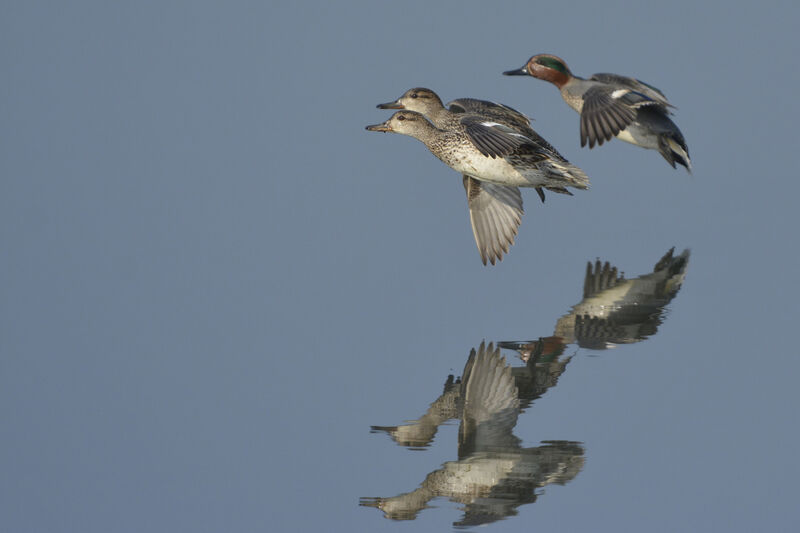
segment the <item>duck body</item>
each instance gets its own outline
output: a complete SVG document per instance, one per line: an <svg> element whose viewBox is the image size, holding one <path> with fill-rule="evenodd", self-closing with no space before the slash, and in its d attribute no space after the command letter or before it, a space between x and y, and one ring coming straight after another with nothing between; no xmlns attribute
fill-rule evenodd
<svg viewBox="0 0 800 533"><path fill-rule="evenodd" d="M451 114L460 113L475 113L510 127L525 135L536 142L548 156L554 158L557 163L569 163L561 154L531 127L530 120L526 115L507 105L483 100L468 98L462 98L451 101L446 105ZM551 185L544 188L550 191L561 194L572 195L565 187ZM546 199L542 187L536 187L536 191L543 203Z"/></svg>
<svg viewBox="0 0 800 533"><path fill-rule="evenodd" d="M488 140L483 151L466 138L467 128L482 129L501 129L502 125L474 115L464 115L468 121L451 130L445 130L441 136L423 142L436 157L456 171L479 180L505 186L524 187L563 187L564 178L558 174L542 168L540 159L535 148L524 144L500 153L493 150L494 146ZM573 186L584 188L580 182L576 181ZM510 130L503 132L514 135Z"/></svg>
<svg viewBox="0 0 800 533"><path fill-rule="evenodd" d="M429 142L420 138L438 158L456 170L480 180L508 186L552 188L555 192L568 193L564 187L587 188L588 179L583 171L571 164L551 145L530 127L529 118L511 107L489 101L469 98L463 98L452 101L445 107L436 93L426 88L415 88L408 91L396 101L378 105L384 109L405 109L423 114L435 128L445 131L445 135Z"/></svg>
<svg viewBox="0 0 800 533"><path fill-rule="evenodd" d="M530 58L526 65L519 69L505 72L506 75L528 75L553 83L559 90L566 103L580 114L580 131L581 147L587 144L592 148L616 137L621 140L644 148L657 150L672 167L681 164L691 171L691 163L687 144L677 125L669 118L672 106L662 92L653 86L634 78L608 73L597 73L586 79L573 75L561 58L547 54L540 54Z"/></svg>

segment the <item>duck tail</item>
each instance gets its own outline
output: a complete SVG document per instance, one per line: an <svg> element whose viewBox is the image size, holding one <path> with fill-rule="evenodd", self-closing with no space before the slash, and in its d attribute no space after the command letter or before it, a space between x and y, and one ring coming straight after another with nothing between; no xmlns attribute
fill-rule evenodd
<svg viewBox="0 0 800 533"><path fill-rule="evenodd" d="M590 184L589 179L585 172L580 168L566 161L558 161L550 160L548 165L551 176L563 182L565 186L569 186L579 189L588 189Z"/></svg>
<svg viewBox="0 0 800 533"><path fill-rule="evenodd" d="M662 135L659 139L659 152L672 167L676 169L676 163L683 165L691 175L692 167L688 147L681 133L679 132L671 132Z"/></svg>

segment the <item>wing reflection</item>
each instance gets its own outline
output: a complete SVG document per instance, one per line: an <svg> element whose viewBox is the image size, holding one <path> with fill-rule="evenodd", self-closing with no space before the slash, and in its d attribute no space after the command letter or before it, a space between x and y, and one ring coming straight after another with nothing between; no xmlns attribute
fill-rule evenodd
<svg viewBox="0 0 800 533"><path fill-rule="evenodd" d="M672 247L654 266L653 272L628 280L606 261L603 265L598 259L594 264L588 262L584 283L583 300L557 321L553 336L529 342L500 342L500 347L518 350L525 361L535 351L546 353L575 342L581 347L597 350L612 348L619 344L635 343L654 335L662 322L665 307L677 294L683 283L689 260L689 249L676 256Z"/></svg>
<svg viewBox="0 0 800 533"><path fill-rule="evenodd" d="M523 448L512 432L522 408L555 384L569 360L558 363L557 357L550 363L530 364L520 369L510 367L492 344L486 346L482 343L478 350L472 350L459 383L450 376L442 394L416 423L392 428L376 427L372 430L386 430L400 445L423 446L429 444L439 424L448 419L460 415L458 446L458 460L445 463L441 468L429 474L417 490L388 498L362 498L359 505L380 508L388 519L410 520L434 498L445 497L464 505L464 517L455 526L467 526L492 522L515 514L518 506L536 501L536 489L552 483L564 484L574 478L583 466L584 449L578 442L548 441L537 447ZM521 397L521 390L525 390L526 398Z"/></svg>
<svg viewBox="0 0 800 533"><path fill-rule="evenodd" d="M522 367L508 367L516 385L521 410L527 409L533 401L540 397L550 388L556 385L559 378L566 368L572 356L561 358L565 346L560 339L555 337L524 344L530 355L523 357L527 364ZM430 445L433 441L439 426L449 420L461 418L462 379L450 375L447 379L442 393L422 416L405 424L396 426L371 426L371 433L386 432L397 444L414 449L421 449ZM523 343L509 343L514 350Z"/></svg>

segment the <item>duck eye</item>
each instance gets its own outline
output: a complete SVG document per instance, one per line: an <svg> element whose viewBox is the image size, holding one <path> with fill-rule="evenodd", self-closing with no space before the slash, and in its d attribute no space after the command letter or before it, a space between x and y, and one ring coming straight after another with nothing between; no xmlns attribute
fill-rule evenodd
<svg viewBox="0 0 800 533"><path fill-rule="evenodd" d="M405 116L404 115L400 115L396 118L400 121L401 121L405 120Z"/></svg>
<svg viewBox="0 0 800 533"><path fill-rule="evenodd" d="M414 99L418 98L418 94L416 93L412 93L411 98Z"/></svg>

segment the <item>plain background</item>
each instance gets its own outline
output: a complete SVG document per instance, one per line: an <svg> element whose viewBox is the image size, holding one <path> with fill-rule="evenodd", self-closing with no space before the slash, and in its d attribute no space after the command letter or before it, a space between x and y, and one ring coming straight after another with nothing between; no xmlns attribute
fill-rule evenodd
<svg viewBox="0 0 800 533"><path fill-rule="evenodd" d="M693 251L685 283L656 337L602 353L579 349L558 384L521 416L515 432L527 447L555 438L584 442L586 468L567 486L550 486L517 516L490 526L493 530L628 531L790 531L798 523L798 271L797 2L462 2L42 2L6 1L0 9L0 496L0 530L11 532L344 531L442 531L461 518L457 504L438 499L411 524L386 521L378 510L358 506L359 496L391 496L415 489L428 473L456 456L456 423L441 428L433 447L416 453L369 432L370 425L392 425L422 415L450 373L460 374L470 349L481 342L549 336L557 319L580 299L586 261L609 260L631 277L648 272L670 246ZM416 139L364 131L390 115L374 107L415 86L431 87L446 100L473 96L507 103L534 118L533 127L590 176L592 190L538 202L534 191L524 191L526 212L515 246L499 266L483 267L473 242L460 176L436 160ZM674 117L689 143L695 173L671 169L657 153L616 141L592 150L579 148L578 118L552 86L536 79L501 76L541 51L558 54L579 76L606 71L635 76L661 88L678 108Z"/></svg>

